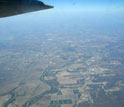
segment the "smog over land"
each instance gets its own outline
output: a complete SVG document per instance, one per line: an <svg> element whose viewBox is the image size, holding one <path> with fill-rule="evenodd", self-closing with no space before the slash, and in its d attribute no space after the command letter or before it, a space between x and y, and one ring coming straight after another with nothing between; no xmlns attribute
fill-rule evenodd
<svg viewBox="0 0 124 107"><path fill-rule="evenodd" d="M113 0L105 1L100 3L98 0L95 0L95 2L90 2L90 0L76 0L72 0L72 2L64 0L60 2L56 0L44 0L43 1L55 7L53 9L41 11L20 15L4 18L0 18L0 107L124 107L124 19L124 10L123 6L124 2L121 0L117 1Z"/></svg>

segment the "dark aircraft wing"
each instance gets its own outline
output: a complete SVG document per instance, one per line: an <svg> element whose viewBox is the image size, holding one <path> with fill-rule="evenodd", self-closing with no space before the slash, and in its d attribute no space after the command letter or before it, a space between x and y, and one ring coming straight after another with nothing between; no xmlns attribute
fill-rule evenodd
<svg viewBox="0 0 124 107"><path fill-rule="evenodd" d="M0 19L2 17L6 17L15 15L22 14L35 11L47 9L53 8L53 6L47 5L40 1L36 0L0 0Z"/></svg>

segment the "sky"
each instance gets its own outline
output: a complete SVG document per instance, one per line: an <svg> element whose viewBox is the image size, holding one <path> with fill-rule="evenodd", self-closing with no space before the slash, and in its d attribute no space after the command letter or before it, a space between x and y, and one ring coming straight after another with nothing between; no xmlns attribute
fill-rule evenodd
<svg viewBox="0 0 124 107"><path fill-rule="evenodd" d="M41 0L44 1L46 3L51 4L55 6L55 8L62 8L64 7L69 8L73 7L71 8L80 9L78 8L82 9L84 8L91 9L95 9L93 8L98 9L111 9L120 10L124 10L124 0Z"/></svg>
<svg viewBox="0 0 124 107"><path fill-rule="evenodd" d="M78 4L78 3L87 4L104 4L102 5L109 4L120 4L124 3L124 0L41 0L44 1L58 4L64 4L68 3L66 4L71 3L69 4L73 3Z"/></svg>

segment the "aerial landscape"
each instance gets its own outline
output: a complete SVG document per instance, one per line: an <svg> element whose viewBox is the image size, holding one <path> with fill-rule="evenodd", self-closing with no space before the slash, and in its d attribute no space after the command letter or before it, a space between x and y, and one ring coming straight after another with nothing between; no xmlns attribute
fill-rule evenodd
<svg viewBox="0 0 124 107"><path fill-rule="evenodd" d="M124 10L121 10L121 6L118 10L113 10L106 7L106 9L103 9L96 11L97 8L91 11L86 9L76 10L74 11L70 9L62 9L62 7L58 5L55 9L47 10L39 12L27 14L4 18L0 18L0 107L124 107L124 19ZM69 6L72 7L77 7L77 4ZM52 2L51 0L49 4L53 5ZM107 9L110 11L105 11Z"/></svg>

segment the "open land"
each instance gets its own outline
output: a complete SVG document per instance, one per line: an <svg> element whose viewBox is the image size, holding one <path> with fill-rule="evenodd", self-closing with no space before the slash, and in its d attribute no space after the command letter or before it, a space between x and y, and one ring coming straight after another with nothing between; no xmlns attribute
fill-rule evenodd
<svg viewBox="0 0 124 107"><path fill-rule="evenodd" d="M78 33L73 31L73 28L72 31L57 31L46 33L35 32L35 36L30 34L30 38L28 34L21 40L14 41L0 42L0 106L3 107L124 107L124 49L123 36L124 32L117 32L111 35L107 34L102 35L99 33L96 34L89 30L82 30Z"/></svg>

